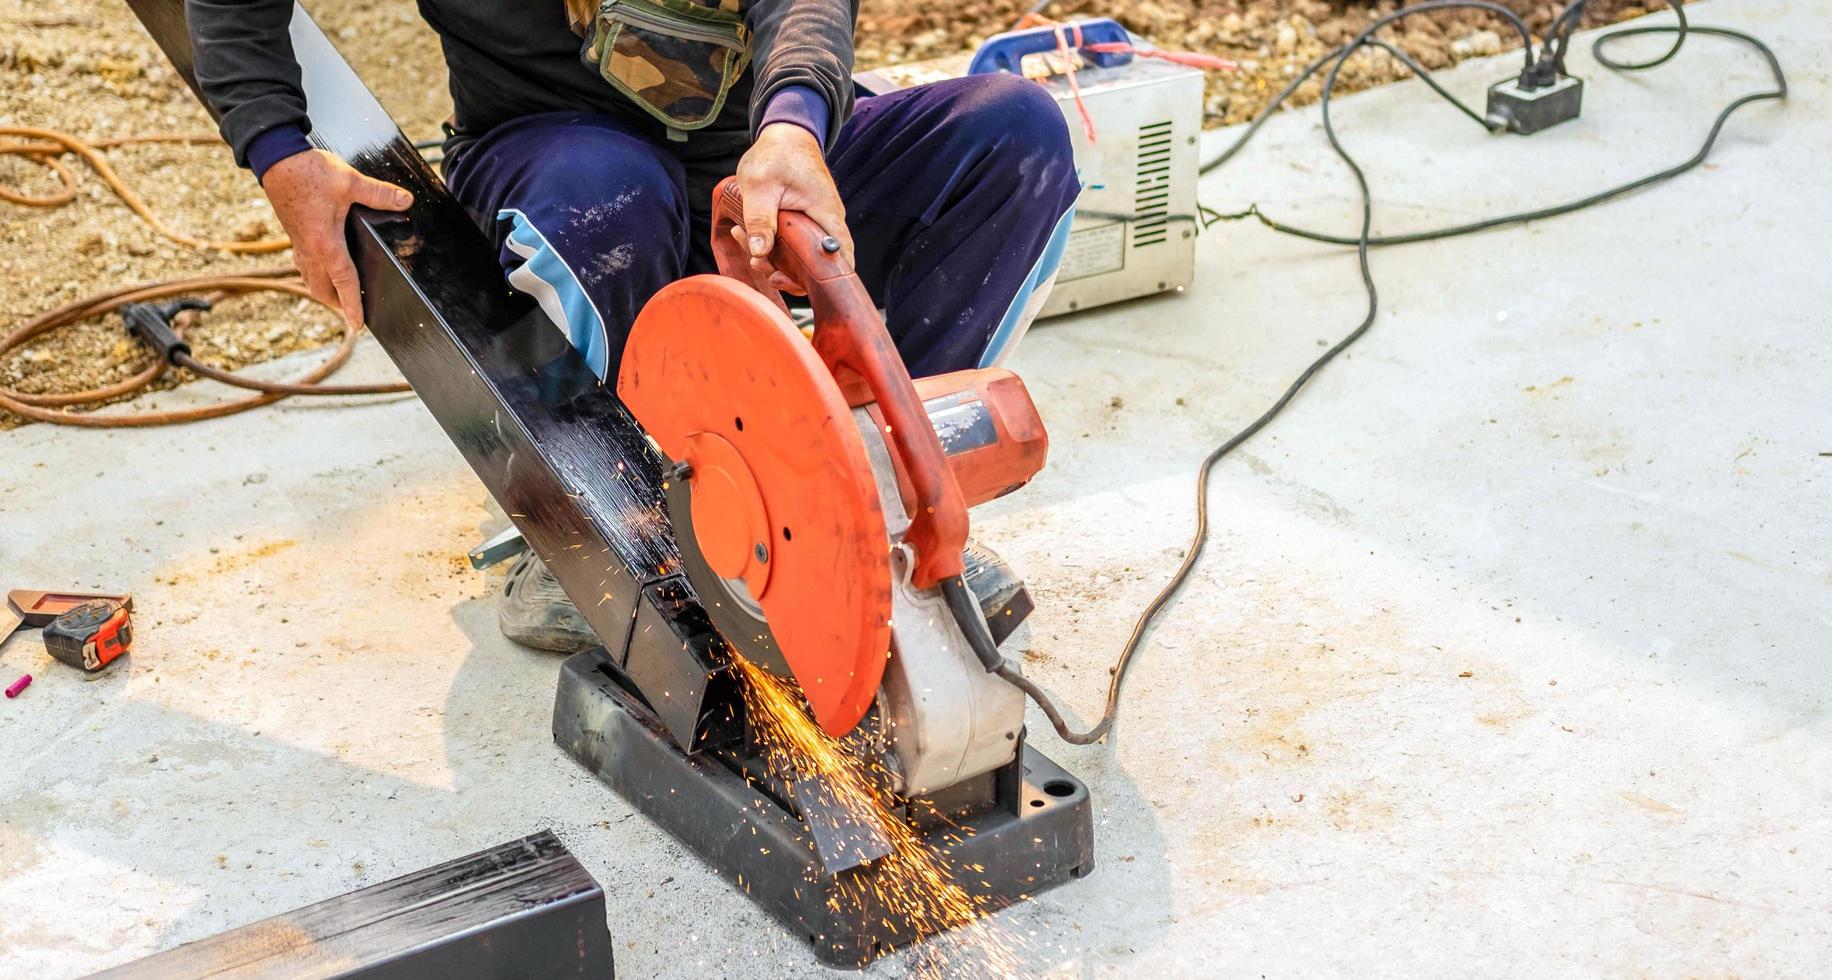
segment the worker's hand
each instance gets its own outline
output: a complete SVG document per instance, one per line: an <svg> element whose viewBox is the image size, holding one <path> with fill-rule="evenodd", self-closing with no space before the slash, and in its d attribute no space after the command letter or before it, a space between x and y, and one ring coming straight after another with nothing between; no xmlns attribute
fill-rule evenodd
<svg viewBox="0 0 1832 980"><path fill-rule="evenodd" d="M353 203L388 211L404 211L414 200L408 190L360 174L334 154L316 149L291 155L272 165L263 176L261 185L292 242L293 260L313 298L338 309L353 327L361 327L363 319L360 285L346 242L345 219Z"/></svg>
<svg viewBox="0 0 1832 980"><path fill-rule="evenodd" d="M785 291L802 292L767 260L776 240L778 211L802 211L826 233L841 242L841 254L850 267L855 249L845 223L845 210L816 138L804 128L787 122L766 125L738 164L737 175L744 205L744 225L732 229L733 236L751 257L752 270L768 277L772 285Z"/></svg>

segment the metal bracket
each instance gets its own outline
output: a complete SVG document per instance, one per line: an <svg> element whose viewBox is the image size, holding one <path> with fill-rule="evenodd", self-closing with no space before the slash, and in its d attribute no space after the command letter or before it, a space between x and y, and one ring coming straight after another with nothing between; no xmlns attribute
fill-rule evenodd
<svg viewBox="0 0 1832 980"><path fill-rule="evenodd" d="M527 542L520 530L512 524L479 544L468 552L467 556L473 569L481 571L525 552L528 548Z"/></svg>

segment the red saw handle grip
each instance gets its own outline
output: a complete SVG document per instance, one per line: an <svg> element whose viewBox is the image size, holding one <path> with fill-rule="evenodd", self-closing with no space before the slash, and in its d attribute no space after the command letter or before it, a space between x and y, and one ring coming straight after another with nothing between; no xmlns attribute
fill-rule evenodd
<svg viewBox="0 0 1832 980"><path fill-rule="evenodd" d="M805 291L814 314L813 346L845 391L849 374L864 382L886 422L887 445L899 458L914 490L910 528L905 537L917 550L913 582L922 589L962 573L968 521L964 500L909 374L866 288L839 253L838 244L802 212L784 211L778 215L778 229L770 263ZM713 194L712 246L721 274L749 283L786 310L779 292L751 271L749 253L731 235L732 228L743 226L743 203L736 178L726 178Z"/></svg>

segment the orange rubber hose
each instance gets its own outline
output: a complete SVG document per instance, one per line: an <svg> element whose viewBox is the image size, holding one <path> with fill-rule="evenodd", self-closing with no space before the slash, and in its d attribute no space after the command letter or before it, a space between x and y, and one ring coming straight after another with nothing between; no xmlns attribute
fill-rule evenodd
<svg viewBox="0 0 1832 980"><path fill-rule="evenodd" d="M36 421L87 428L150 427L221 417L266 405L296 394L331 395L401 393L412 389L404 383L340 386L325 386L316 384L343 366L352 354L359 331L345 323L343 338L327 359L290 385L256 381L222 372L187 357L185 366L215 379L261 392L254 397L189 409L121 415L104 415L51 410L98 403L144 388L169 368L155 357L128 380L88 391L54 395L38 395L0 387L0 409ZM311 299L307 289L291 270L267 270L234 275L217 275L120 287L78 300L32 318L0 340L0 358L49 331L113 312L127 304L202 293L213 301L234 295L262 291L277 291ZM175 319L174 330L180 333L193 314L188 311Z"/></svg>
<svg viewBox="0 0 1832 980"><path fill-rule="evenodd" d="M257 381L217 369L181 354L180 365L201 376L259 393L254 397L183 410L116 415L67 412L68 408L105 403L148 387L172 367L153 355L128 379L85 391L57 394L36 394L0 387L0 410L35 421L89 428L149 427L220 417L263 406L293 395L347 395L398 393L412 390L404 383L325 385L317 383L343 366L352 354L359 331L346 324L342 340L327 360L293 383ZM77 176L60 157L71 153L81 158L125 205L157 233L188 247L240 254L271 254L291 247L284 237L248 242L226 242L197 238L166 225L108 163L100 150L117 146L156 143L221 143L214 134L153 134L88 141L54 130L22 126L0 126L0 137L23 138L37 142L0 141L0 156L16 156L47 168L59 179L59 189L39 197L0 185L0 200L27 207L50 208L70 203L78 194ZM126 305L186 294L202 294L213 303L230 296L260 291L277 291L313 299L292 268L146 283L106 290L37 315L0 339L0 358L52 330L111 313ZM180 333L196 316L188 310L175 319L173 329Z"/></svg>
<svg viewBox="0 0 1832 980"><path fill-rule="evenodd" d="M177 230L166 224L114 170L100 151L102 147L149 143L220 142L216 137L180 134L160 134L123 138L94 143L54 130L23 126L0 126L0 136L21 137L41 141L37 143L0 143L0 155L15 155L32 158L56 172L63 184L59 192L45 198L33 198L0 187L0 196L13 203L36 207L50 207L65 203L74 198L76 192L75 175L56 157L65 153L77 154L105 182L113 193L155 231L181 244L200 249L212 249L247 255L276 253L291 247L287 238L271 238L250 242L220 241L201 239Z"/></svg>

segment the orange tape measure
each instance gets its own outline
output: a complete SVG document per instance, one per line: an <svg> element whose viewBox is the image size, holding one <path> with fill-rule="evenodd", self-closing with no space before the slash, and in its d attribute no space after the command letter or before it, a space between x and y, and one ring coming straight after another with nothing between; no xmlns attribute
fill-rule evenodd
<svg viewBox="0 0 1832 980"><path fill-rule="evenodd" d="M43 628L43 641L47 652L60 662L92 674L102 671L131 649L132 633L129 610L121 603L107 598L85 602L60 615Z"/></svg>
<svg viewBox="0 0 1832 980"><path fill-rule="evenodd" d="M15 590L8 594L8 611L15 622L30 627L42 627L46 651L56 660L92 675L102 672L131 649L133 636L131 622L132 596Z"/></svg>

